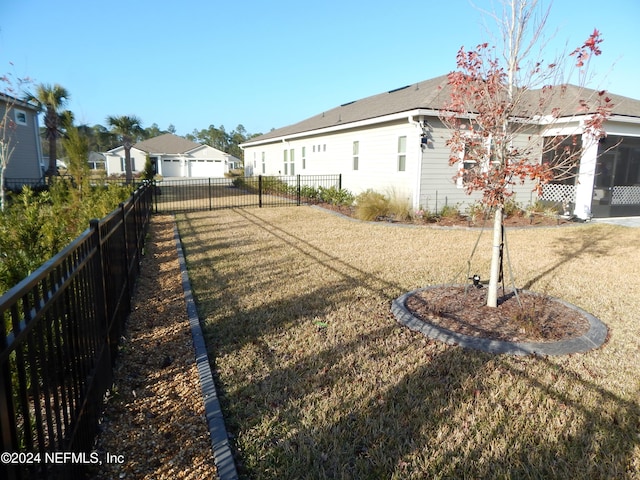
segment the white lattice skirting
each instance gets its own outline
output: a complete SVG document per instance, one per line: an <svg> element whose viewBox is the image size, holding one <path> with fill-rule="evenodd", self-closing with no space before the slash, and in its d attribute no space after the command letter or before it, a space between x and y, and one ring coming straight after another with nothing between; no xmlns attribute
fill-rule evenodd
<svg viewBox="0 0 640 480"><path fill-rule="evenodd" d="M549 184L543 185L543 191L541 199L546 201L559 202L574 202L576 193L576 185L555 184L551 183Z"/></svg>
<svg viewBox="0 0 640 480"><path fill-rule="evenodd" d="M640 204L640 186L614 186L612 191L611 205L635 205Z"/></svg>

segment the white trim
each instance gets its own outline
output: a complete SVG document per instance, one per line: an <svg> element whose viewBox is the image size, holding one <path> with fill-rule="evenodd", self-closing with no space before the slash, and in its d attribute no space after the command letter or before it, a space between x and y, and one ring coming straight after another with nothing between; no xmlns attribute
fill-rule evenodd
<svg viewBox="0 0 640 480"><path fill-rule="evenodd" d="M582 135L582 142L583 150L579 165L579 170L576 185L574 214L579 218L585 220L591 218L591 206L592 202L597 160L598 156L598 141L588 134Z"/></svg>
<svg viewBox="0 0 640 480"><path fill-rule="evenodd" d="M17 125L26 126L28 125L28 120L27 113L25 110L19 109L14 107L13 109L15 122ZM19 115L23 117L25 119L21 120L19 119Z"/></svg>

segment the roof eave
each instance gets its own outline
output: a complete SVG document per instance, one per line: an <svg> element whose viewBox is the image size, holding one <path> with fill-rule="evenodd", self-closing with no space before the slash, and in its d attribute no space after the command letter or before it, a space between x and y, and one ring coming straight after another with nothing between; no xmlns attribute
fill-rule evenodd
<svg viewBox="0 0 640 480"><path fill-rule="evenodd" d="M410 110L351 122L342 123L326 127L287 134L267 138L263 140L251 141L240 144L241 149L263 145L298 139L306 137L331 133L338 131L357 128L400 120L411 117L420 116L438 116L439 110L424 108L418 108Z"/></svg>

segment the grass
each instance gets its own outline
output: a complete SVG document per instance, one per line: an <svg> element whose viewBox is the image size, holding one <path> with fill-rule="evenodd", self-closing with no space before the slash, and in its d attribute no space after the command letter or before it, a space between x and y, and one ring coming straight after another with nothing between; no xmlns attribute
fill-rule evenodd
<svg viewBox="0 0 640 480"><path fill-rule="evenodd" d="M389 311L391 300L409 290L432 284L451 282L462 271L479 232L352 222L310 207L228 210L180 215L178 221L194 291L216 373L224 412L236 452L241 479L310 479L541 478L640 479L640 383L637 369L640 362L640 260L637 254L639 230L599 225L508 231L510 255L519 286L560 297L593 313L610 327L611 338L603 348L583 354L549 358L497 356L441 344L398 326ZM472 269L485 277L488 269L489 233L483 234Z"/></svg>

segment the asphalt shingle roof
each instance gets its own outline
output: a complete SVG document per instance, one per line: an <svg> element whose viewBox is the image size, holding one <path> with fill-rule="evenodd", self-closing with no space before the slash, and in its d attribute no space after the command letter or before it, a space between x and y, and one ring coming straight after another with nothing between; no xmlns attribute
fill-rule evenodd
<svg viewBox="0 0 640 480"><path fill-rule="evenodd" d="M150 153L177 154L181 154L194 149L201 145L179 136L168 133L156 137L139 142L134 145L134 148Z"/></svg>
<svg viewBox="0 0 640 480"><path fill-rule="evenodd" d="M442 110L449 101L447 82L447 74L435 78L344 104L291 125L276 129L263 135L251 139L246 143L251 143L355 122L418 109ZM597 91L568 84L561 94L555 95L551 108L558 107L564 115L584 114L590 112L580 112L578 108L580 99L585 99L592 106L597 95ZM613 94L607 94L614 103L613 114L640 118L640 100ZM532 104L536 103L541 90L533 90L527 93Z"/></svg>

